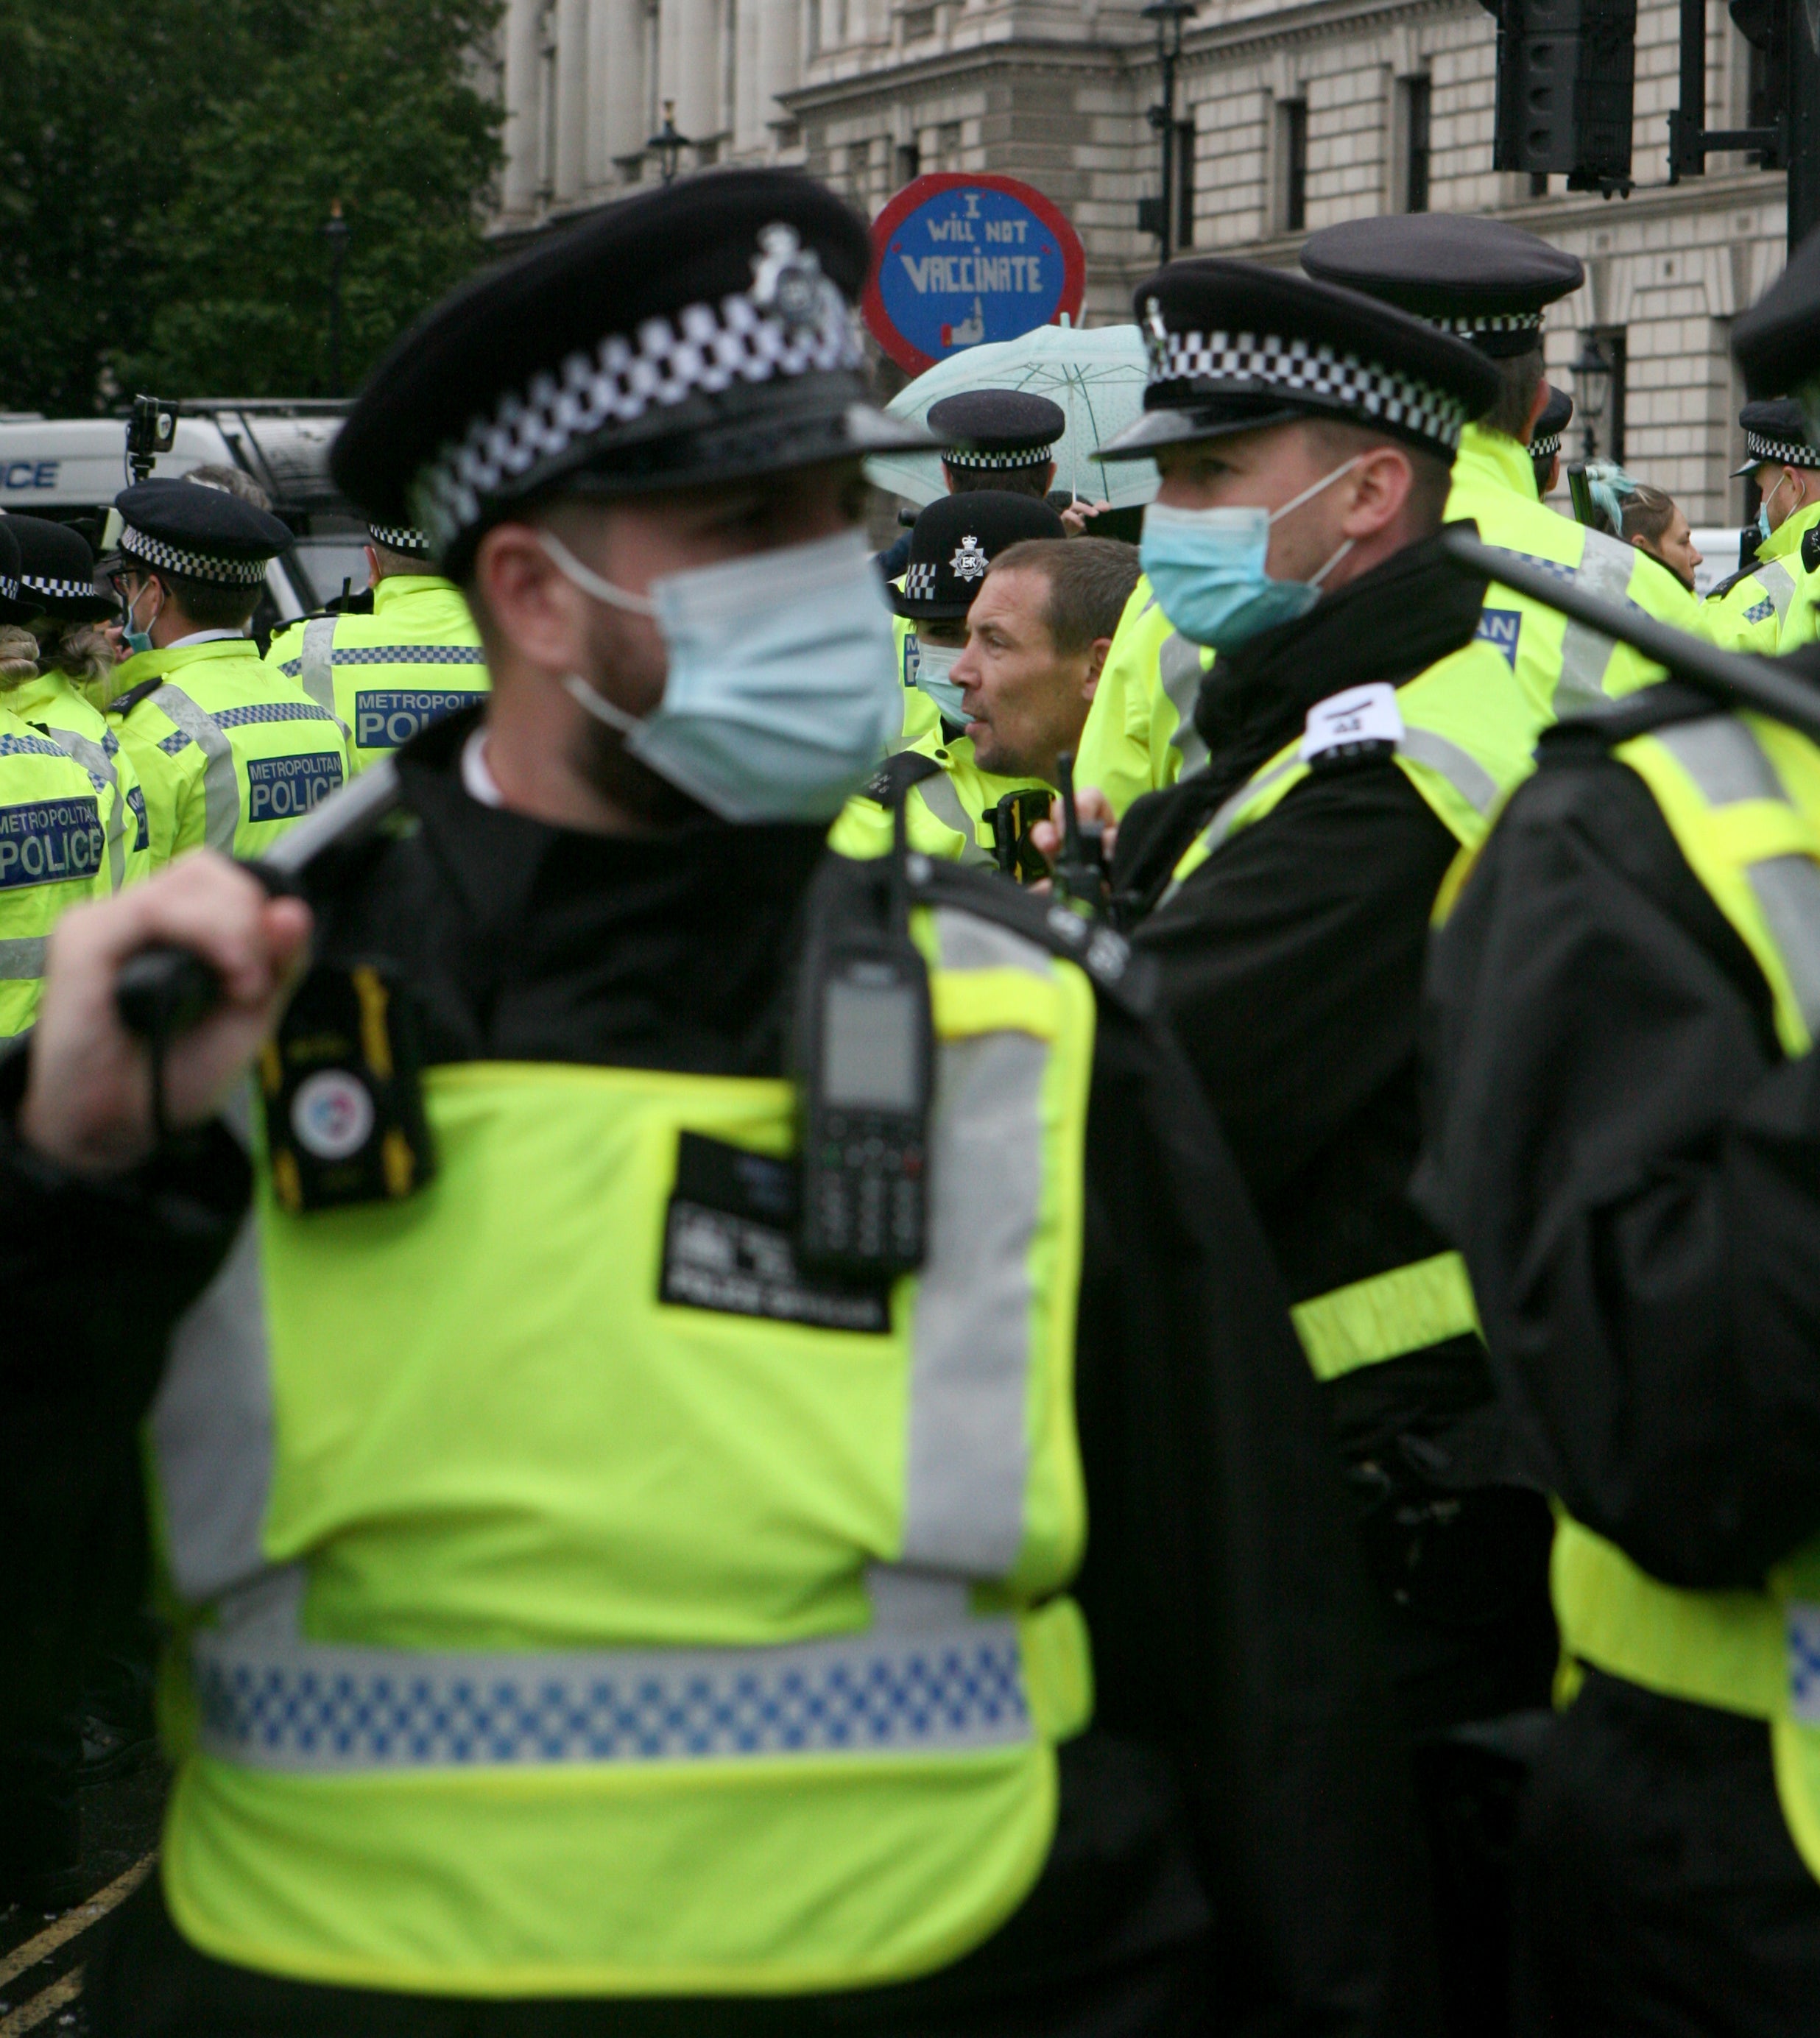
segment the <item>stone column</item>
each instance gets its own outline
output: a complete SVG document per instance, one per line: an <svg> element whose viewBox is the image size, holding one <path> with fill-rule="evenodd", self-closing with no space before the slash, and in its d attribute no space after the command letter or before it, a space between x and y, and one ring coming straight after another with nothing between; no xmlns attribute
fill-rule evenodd
<svg viewBox="0 0 1820 2038"><path fill-rule="evenodd" d="M556 0L554 85L557 101L552 198L558 204L575 201L582 193L586 176L586 138L588 120L588 51L590 0Z"/></svg>
<svg viewBox="0 0 1820 2038"><path fill-rule="evenodd" d="M507 117L503 134L508 157L502 180L503 210L507 218L528 216L535 210L540 134L539 97L539 0L510 0L503 25L504 62L504 99Z"/></svg>
<svg viewBox="0 0 1820 2038"><path fill-rule="evenodd" d="M615 160L636 153L648 138L645 70L645 0L590 0L589 17L588 120L588 183L591 188L611 187L615 181Z"/></svg>
<svg viewBox="0 0 1820 2038"><path fill-rule="evenodd" d="M785 111L778 102L777 94L793 89L799 81L802 32L800 0L747 0L758 11L755 63L755 121L761 128L785 119Z"/></svg>

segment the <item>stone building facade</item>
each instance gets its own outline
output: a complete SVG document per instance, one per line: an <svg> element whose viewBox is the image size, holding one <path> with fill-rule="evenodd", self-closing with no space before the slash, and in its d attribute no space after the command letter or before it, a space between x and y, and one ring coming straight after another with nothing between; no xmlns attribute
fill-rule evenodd
<svg viewBox="0 0 1820 2038"><path fill-rule="evenodd" d="M1588 282L1550 316L1550 371L1562 384L1587 331L1622 367L1598 446L1610 453L1615 427L1626 466L1676 494L1697 525L1737 521L1743 486L1726 479L1740 454L1728 323L1770 283L1784 259L1784 180L1735 157L1711 158L1705 178L1666 184L1667 116L1678 95L1677 0L1639 0L1633 194L1609 201L1492 170L1494 22L1474 0L1205 0L1186 28L1175 89L1178 234L1183 248L1290 263L1305 232L1360 214L1418 208L1493 214L1536 231L1583 257ZM648 142L672 104L683 175L749 161L800 164L874 213L912 176L931 170L1000 171L1036 184L1072 218L1088 251L1088 320L1128 316L1131 286L1153 266L1155 241L1137 229L1137 201L1158 191L1159 140L1145 115L1160 93L1156 33L1134 0L509 0L495 53L509 156L498 228L514 237L659 174ZM1747 47L1716 3L1708 6L1708 125L1746 125L1755 81Z"/></svg>

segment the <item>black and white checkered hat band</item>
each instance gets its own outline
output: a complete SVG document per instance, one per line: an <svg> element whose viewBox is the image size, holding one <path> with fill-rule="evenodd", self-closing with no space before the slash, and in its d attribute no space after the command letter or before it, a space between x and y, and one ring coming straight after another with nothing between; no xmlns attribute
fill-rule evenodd
<svg viewBox="0 0 1820 2038"><path fill-rule="evenodd" d="M1152 364L1152 383L1179 381L1250 384L1313 398L1407 430L1455 452L1470 413L1463 400L1407 375L1349 354L1338 354L1330 345L1266 335L1169 331L1164 335L1161 361Z"/></svg>
<svg viewBox="0 0 1820 2038"><path fill-rule="evenodd" d="M981 470L1001 470L1029 468L1046 464L1051 457L1052 441L1023 448L989 453L966 451L952 449L943 451L941 456L944 463L953 468Z"/></svg>
<svg viewBox="0 0 1820 2038"><path fill-rule="evenodd" d="M428 534L418 527L372 523L368 526L369 536L375 544L395 551L428 556L430 548Z"/></svg>
<svg viewBox="0 0 1820 2038"><path fill-rule="evenodd" d="M903 593L907 599L932 600L935 597L937 567L934 563L911 564L907 568L904 578Z"/></svg>
<svg viewBox="0 0 1820 2038"><path fill-rule="evenodd" d="M501 398L490 416L475 419L460 442L448 444L412 483L411 508L438 552L482 515L483 500L507 483L615 424L630 424L652 410L675 405L698 392L716 393L732 385L860 367L864 356L852 313L837 290L823 291L815 320L793 322L740 293L643 322L633 336L612 333L601 340L593 355L570 354L558 374L540 373L525 392Z"/></svg>
<svg viewBox="0 0 1820 2038"><path fill-rule="evenodd" d="M1769 438L1746 431L1746 445L1748 456L1754 461L1773 462L1803 468L1820 468L1820 450L1802 442L1783 441Z"/></svg>
<svg viewBox="0 0 1820 2038"><path fill-rule="evenodd" d="M1431 317L1425 321L1444 331L1469 339L1489 333L1540 333L1543 323L1543 313L1538 311L1517 313Z"/></svg>
<svg viewBox="0 0 1820 2038"><path fill-rule="evenodd" d="M20 585L30 591L55 599L93 600L98 598L96 587L89 581L26 574L21 577Z"/></svg>
<svg viewBox="0 0 1820 2038"><path fill-rule="evenodd" d="M1529 447L1534 458L1553 458L1560 453L1561 448L1561 437L1558 433L1532 438Z"/></svg>
<svg viewBox="0 0 1820 2038"><path fill-rule="evenodd" d="M202 581L250 587L264 580L267 561L261 559L233 559L193 551L142 534L130 525L123 525L118 541L120 550L154 567Z"/></svg>

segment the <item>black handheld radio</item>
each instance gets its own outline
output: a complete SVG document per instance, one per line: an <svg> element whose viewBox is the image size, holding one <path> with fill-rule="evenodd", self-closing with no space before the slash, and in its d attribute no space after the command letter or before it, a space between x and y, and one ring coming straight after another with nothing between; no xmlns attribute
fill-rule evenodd
<svg viewBox="0 0 1820 2038"><path fill-rule="evenodd" d="M900 794L895 813L895 844L885 876L883 918L845 913L812 936L798 994L795 1059L799 1100L800 1172L799 1256L806 1268L857 1275L891 1275L920 1267L926 1252L928 1126L933 1071L933 1038L928 967L910 935L905 813Z"/></svg>
<svg viewBox="0 0 1820 2038"><path fill-rule="evenodd" d="M1108 893L1108 871L1101 824L1080 820L1073 784L1074 753L1065 751L1058 758L1059 786L1064 814L1064 835L1061 854L1054 866L1054 885L1058 895L1097 917L1105 911Z"/></svg>

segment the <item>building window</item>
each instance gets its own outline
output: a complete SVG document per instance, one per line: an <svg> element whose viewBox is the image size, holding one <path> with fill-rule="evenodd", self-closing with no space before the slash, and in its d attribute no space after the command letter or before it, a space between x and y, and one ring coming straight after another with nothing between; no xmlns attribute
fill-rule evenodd
<svg viewBox="0 0 1820 2038"><path fill-rule="evenodd" d="M1746 77L1746 125L1765 127L1775 124L1780 111L1780 94L1771 79L1768 50L1754 41L1747 44L1748 59Z"/></svg>
<svg viewBox="0 0 1820 2038"><path fill-rule="evenodd" d="M1529 194L1531 198L1545 198L1549 195L1549 173L1543 172L1534 172L1529 175Z"/></svg>
<svg viewBox="0 0 1820 2038"><path fill-rule="evenodd" d="M1190 249L1194 245L1195 222L1196 127L1192 118L1176 123L1173 154L1175 210L1175 233L1172 245L1178 250Z"/></svg>
<svg viewBox="0 0 1820 2038"><path fill-rule="evenodd" d="M895 185L899 188L915 180L921 173L920 150L918 142L913 140L906 143L899 145L895 151Z"/></svg>
<svg viewBox="0 0 1820 2038"><path fill-rule="evenodd" d="M1305 228L1307 141L1307 104L1304 98L1279 101L1277 108L1277 179L1279 226L1284 231L1300 231Z"/></svg>
<svg viewBox="0 0 1820 2038"><path fill-rule="evenodd" d="M1431 144L1432 80L1427 74L1416 74L1400 81L1403 145L1403 210L1412 213L1425 212L1429 208Z"/></svg>

